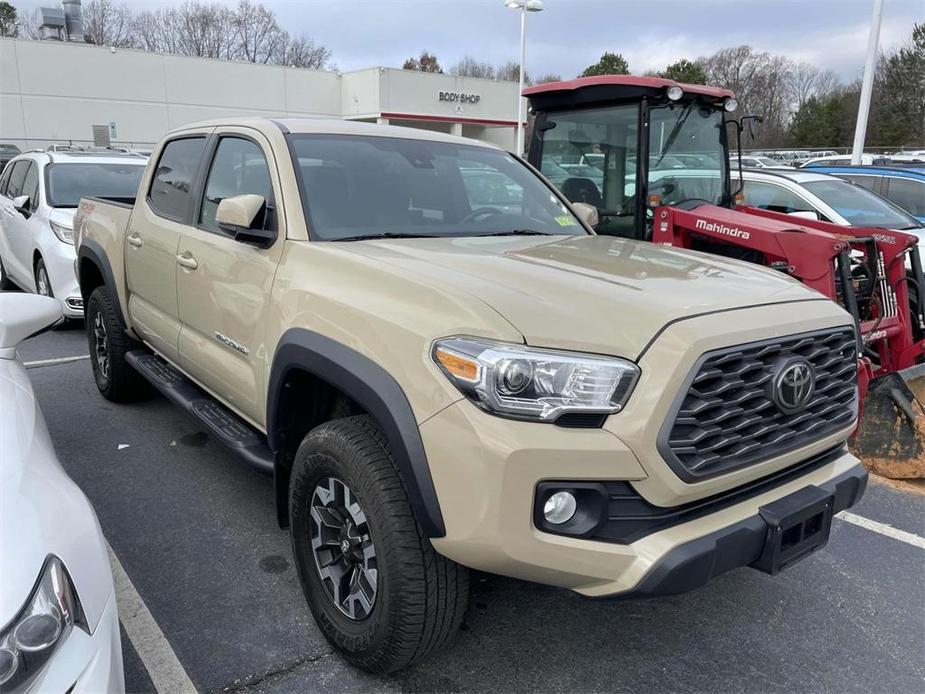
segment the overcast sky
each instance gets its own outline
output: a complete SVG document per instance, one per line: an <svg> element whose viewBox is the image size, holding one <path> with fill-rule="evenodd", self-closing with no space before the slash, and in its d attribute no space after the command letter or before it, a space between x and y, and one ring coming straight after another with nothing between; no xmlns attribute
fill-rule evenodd
<svg viewBox="0 0 925 694"><path fill-rule="evenodd" d="M873 0L545 0L545 11L528 15L527 70L535 75L554 73L567 77L575 76L607 50L624 54L634 74L659 69L679 58L704 56L724 47L746 44L834 70L846 80L859 76L863 63ZM518 58L519 14L504 7L504 0L263 0L290 33L304 32L332 49L335 65L343 71L380 65L400 66L404 59L425 49L435 54L446 69L466 54L495 64ZM925 22L925 0L885 0L880 47L886 48L908 39L914 22ZM173 3L150 0L129 0L128 5L150 8ZM34 7L44 3L37 0L13 1L14 5Z"/></svg>

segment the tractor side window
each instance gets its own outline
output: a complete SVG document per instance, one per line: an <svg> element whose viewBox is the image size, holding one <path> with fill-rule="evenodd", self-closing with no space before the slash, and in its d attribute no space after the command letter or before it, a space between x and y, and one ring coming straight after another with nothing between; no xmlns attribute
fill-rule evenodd
<svg viewBox="0 0 925 694"><path fill-rule="evenodd" d="M745 181L744 190L745 204L774 212L789 213L803 211L815 211L809 204L794 193L782 186L770 183L754 181Z"/></svg>
<svg viewBox="0 0 925 694"><path fill-rule="evenodd" d="M633 236L635 206L638 117L638 105L630 105L550 114L546 123L540 166L541 171L570 201L586 203L598 209L600 220L597 231L605 234Z"/></svg>

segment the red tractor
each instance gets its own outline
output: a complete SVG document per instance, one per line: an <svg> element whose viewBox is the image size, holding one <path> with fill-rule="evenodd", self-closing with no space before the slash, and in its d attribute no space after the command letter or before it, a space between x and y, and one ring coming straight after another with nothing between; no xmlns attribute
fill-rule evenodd
<svg viewBox="0 0 925 694"><path fill-rule="evenodd" d="M657 78L629 76L601 76L540 85L526 90L535 119L529 146L529 160L574 203L583 203L595 209L597 232L703 251L759 263L789 274L839 303L854 316L858 328L859 388L864 410L854 441L854 448L875 471L895 477L925 477L925 279L915 236L890 229L842 226L793 214L747 206L739 175L730 175L729 132L734 134L741 157L741 135L752 116L733 119L737 104L732 91Z"/></svg>

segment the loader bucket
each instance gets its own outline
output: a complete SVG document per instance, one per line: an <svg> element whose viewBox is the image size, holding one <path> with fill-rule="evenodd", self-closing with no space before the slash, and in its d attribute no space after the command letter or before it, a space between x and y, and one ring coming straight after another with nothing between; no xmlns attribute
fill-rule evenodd
<svg viewBox="0 0 925 694"><path fill-rule="evenodd" d="M859 457L871 472L893 479L925 479L925 363L878 377L870 382L868 393L865 399L860 424L851 445L852 452Z"/></svg>

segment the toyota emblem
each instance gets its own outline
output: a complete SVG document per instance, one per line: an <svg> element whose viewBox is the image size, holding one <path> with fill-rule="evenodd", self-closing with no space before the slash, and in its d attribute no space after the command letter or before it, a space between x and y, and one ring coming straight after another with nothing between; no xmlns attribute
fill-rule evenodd
<svg viewBox="0 0 925 694"><path fill-rule="evenodd" d="M792 414L805 408L813 398L815 387L815 379L812 366L806 359L799 358L787 362L779 371L773 382L772 399L779 409L786 414Z"/></svg>

